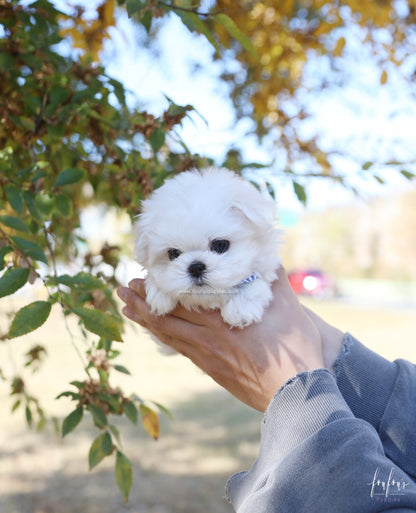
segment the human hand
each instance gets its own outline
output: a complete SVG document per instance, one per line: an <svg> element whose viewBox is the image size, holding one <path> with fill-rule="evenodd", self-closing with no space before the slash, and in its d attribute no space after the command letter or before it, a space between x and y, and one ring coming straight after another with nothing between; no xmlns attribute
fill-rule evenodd
<svg viewBox="0 0 416 513"><path fill-rule="evenodd" d="M285 270L281 267L278 272L278 279L273 284L273 301L265 311L262 321L251 325L243 329L229 327L223 320L219 311L209 311L193 312L179 306L169 315L159 316L150 313L150 309L145 300L144 281L139 279L132 280L129 284L129 288L122 287L117 292L126 305L123 309L124 315L145 327L164 343L190 359L200 368L241 401L258 410L265 411L269 403L278 389L290 378L301 372L324 367L324 362L320 332L305 312L291 288Z"/></svg>

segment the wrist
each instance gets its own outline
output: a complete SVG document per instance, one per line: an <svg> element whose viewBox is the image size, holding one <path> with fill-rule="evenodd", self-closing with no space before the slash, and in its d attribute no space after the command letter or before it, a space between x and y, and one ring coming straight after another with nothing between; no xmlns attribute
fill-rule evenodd
<svg viewBox="0 0 416 513"><path fill-rule="evenodd" d="M305 312L319 330L322 342L322 351L324 367L330 370L334 370L334 363L341 351L343 345L345 334L340 330L327 323L320 317L311 310L304 306L303 307Z"/></svg>

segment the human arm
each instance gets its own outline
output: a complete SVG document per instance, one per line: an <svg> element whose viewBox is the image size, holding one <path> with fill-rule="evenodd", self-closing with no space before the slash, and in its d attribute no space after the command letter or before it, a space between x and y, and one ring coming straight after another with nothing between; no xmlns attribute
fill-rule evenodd
<svg viewBox="0 0 416 513"><path fill-rule="evenodd" d="M304 513L335 513L405 512L416 511L416 486L413 479L386 457L378 434L370 424L354 416L339 391L333 374L326 370L321 369L300 374L285 384L277 393L267 409L263 422L259 456L249 471L236 474L227 482L227 497L238 513Z"/></svg>
<svg viewBox="0 0 416 513"><path fill-rule="evenodd" d="M405 360L389 361L366 347L358 341L349 333L345 334L342 345L337 352L337 344L333 343L335 336L332 327L312 311L304 307L305 311L317 327L322 335L323 352L326 357L326 367L334 371L337 385L342 395L355 417L362 419L369 423L376 429L382 442L386 455L401 468L415 479L416 471L416 366Z"/></svg>

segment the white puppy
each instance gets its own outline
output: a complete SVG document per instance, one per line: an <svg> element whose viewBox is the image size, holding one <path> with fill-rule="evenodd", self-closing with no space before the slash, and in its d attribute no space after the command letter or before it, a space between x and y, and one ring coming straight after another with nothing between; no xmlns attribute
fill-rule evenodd
<svg viewBox="0 0 416 513"><path fill-rule="evenodd" d="M153 312L160 315L168 313L179 303L190 309L220 309L223 320L233 327L243 327L260 320L272 297L271 284L276 278L276 271L280 263L278 251L280 233L276 226L276 206L272 199L258 191L254 186L234 173L224 169L208 168L201 171L184 172L167 181L142 203L142 211L135 226L136 240L135 253L139 262L148 272L145 281L147 300Z"/></svg>

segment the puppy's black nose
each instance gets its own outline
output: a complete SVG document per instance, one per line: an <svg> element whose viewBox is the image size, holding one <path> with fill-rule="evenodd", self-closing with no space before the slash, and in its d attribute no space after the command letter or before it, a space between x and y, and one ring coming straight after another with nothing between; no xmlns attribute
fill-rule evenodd
<svg viewBox="0 0 416 513"><path fill-rule="evenodd" d="M206 266L203 262L197 261L195 262L194 262L188 267L188 271L191 276L195 278L200 278L203 274L206 268Z"/></svg>

